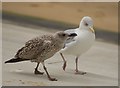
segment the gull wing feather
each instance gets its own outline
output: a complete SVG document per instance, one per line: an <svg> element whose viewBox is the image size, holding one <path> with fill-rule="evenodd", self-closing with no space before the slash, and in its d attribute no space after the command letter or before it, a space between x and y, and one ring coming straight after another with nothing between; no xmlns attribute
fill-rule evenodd
<svg viewBox="0 0 120 88"><path fill-rule="evenodd" d="M41 38L37 37L37 38L32 39L26 42L24 47L23 47L19 50L18 51L16 55L15 56L15 57L19 57L23 59L35 59L37 57L38 53L40 53L42 51L43 47L42 47L44 43L44 40Z"/></svg>
<svg viewBox="0 0 120 88"><path fill-rule="evenodd" d="M65 45L67 45L67 44L75 42L75 38L78 36L74 37L70 37L66 40ZM64 32L70 34L72 33L76 33L77 35L76 30L77 29L69 29Z"/></svg>

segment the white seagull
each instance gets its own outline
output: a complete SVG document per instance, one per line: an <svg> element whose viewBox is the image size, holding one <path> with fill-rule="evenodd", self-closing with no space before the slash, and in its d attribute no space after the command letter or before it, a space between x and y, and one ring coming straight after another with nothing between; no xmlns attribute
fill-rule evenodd
<svg viewBox="0 0 120 88"><path fill-rule="evenodd" d="M83 17L80 23L79 28L66 30L65 32L68 33L76 33L77 35L76 37L72 38L70 38L66 41L65 46L62 50L61 48L60 54L62 57L64 62L63 69L64 71L66 67L66 61L63 55L63 54L67 54L76 56L75 63L76 61L76 67L75 72L76 74L80 74L83 75L87 73L85 72L79 71L78 68L78 58L90 48L93 44L95 40L95 32L93 28L93 21L91 17L87 16Z"/></svg>

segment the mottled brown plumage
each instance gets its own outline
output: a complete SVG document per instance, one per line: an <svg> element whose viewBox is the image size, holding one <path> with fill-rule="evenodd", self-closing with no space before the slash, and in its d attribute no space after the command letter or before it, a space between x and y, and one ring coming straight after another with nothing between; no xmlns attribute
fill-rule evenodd
<svg viewBox="0 0 120 88"><path fill-rule="evenodd" d="M20 49L15 56L15 58L28 59L29 59L34 62L42 62L47 59L51 57L62 48L64 47L64 41L66 40L62 40L61 42L61 39L54 37L56 36L50 35L42 35L44 36L37 37L33 39L28 41L29 42L26 42L25 46Z"/></svg>
<svg viewBox="0 0 120 88"><path fill-rule="evenodd" d="M72 35L59 31L61 32L58 32L52 35L52 34L47 35L43 35L32 39L26 42L24 46L20 49L19 49L14 58L5 62L6 63L12 63L21 61L30 60L33 62L37 62L37 67L35 68L35 72L33 73L38 74L42 74L44 73L40 72L37 70L39 66L39 63L42 63L45 70L49 79L53 81L56 81L56 79L50 77L50 75L48 73L44 64L44 60L45 60L51 57L57 52L64 47L64 43L68 37L73 37L77 35L75 34L70 34Z"/></svg>

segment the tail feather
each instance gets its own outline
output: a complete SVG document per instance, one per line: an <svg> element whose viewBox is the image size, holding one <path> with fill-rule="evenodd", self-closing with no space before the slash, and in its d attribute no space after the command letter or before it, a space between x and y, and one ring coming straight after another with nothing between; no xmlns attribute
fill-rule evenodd
<svg viewBox="0 0 120 88"><path fill-rule="evenodd" d="M18 58L14 58L12 59L11 59L7 61L4 62L7 63L16 63L17 62L31 60L29 59L24 59Z"/></svg>

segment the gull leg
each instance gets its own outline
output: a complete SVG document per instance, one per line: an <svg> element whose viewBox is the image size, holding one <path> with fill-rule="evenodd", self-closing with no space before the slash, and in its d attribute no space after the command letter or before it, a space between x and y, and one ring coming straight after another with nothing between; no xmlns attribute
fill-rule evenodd
<svg viewBox="0 0 120 88"><path fill-rule="evenodd" d="M40 63L37 63L37 65L35 69L34 74L38 74L43 75L45 73L43 72L38 71L38 68Z"/></svg>
<svg viewBox="0 0 120 88"><path fill-rule="evenodd" d="M66 61L62 53L60 53L61 56L64 62L63 67L64 72L65 71L66 65Z"/></svg>
<svg viewBox="0 0 120 88"><path fill-rule="evenodd" d="M86 72L79 71L78 68L78 58L77 56L75 61L76 65L76 69L75 72L76 70L75 74L79 74L82 75L86 74Z"/></svg>
<svg viewBox="0 0 120 88"><path fill-rule="evenodd" d="M43 67L47 75L49 80L52 81L57 81L57 79L55 78L51 78L48 72L46 67L45 66L44 62L42 62Z"/></svg>

